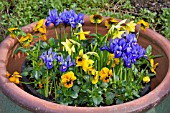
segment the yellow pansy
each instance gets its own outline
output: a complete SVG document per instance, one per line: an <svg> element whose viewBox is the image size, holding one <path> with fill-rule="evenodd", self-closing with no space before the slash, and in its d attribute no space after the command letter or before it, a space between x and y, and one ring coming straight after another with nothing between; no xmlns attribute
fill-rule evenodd
<svg viewBox="0 0 170 113"><path fill-rule="evenodd" d="M93 14L95 15L90 15L90 22L93 23L97 23L98 24L102 22L103 21L103 17L102 16L98 14Z"/></svg>
<svg viewBox="0 0 170 113"><path fill-rule="evenodd" d="M86 72L90 69L91 69L94 62L93 60L89 59L84 61L83 60L82 67L85 72Z"/></svg>
<svg viewBox="0 0 170 113"><path fill-rule="evenodd" d="M150 82L150 77L149 76L145 76L144 78L143 76L143 82L146 83Z"/></svg>
<svg viewBox="0 0 170 113"><path fill-rule="evenodd" d="M105 21L105 26L108 28L106 29L110 29L112 25L115 25L119 22L114 18L110 18Z"/></svg>
<svg viewBox="0 0 170 113"><path fill-rule="evenodd" d="M76 66L83 66L84 61L88 60L88 56L85 54L83 54L83 50L82 48L79 52L79 54L76 58Z"/></svg>
<svg viewBox="0 0 170 113"><path fill-rule="evenodd" d="M74 74L71 70L70 72L66 72L68 73L62 75L61 78L61 80L62 78L61 83L65 86L63 87L70 88L73 86L73 81L77 79L75 75L74 77Z"/></svg>
<svg viewBox="0 0 170 113"><path fill-rule="evenodd" d="M33 27L34 32L38 32L46 34L46 28L44 24L44 20L46 19L42 19L39 21L38 22L34 27L34 29Z"/></svg>
<svg viewBox="0 0 170 113"><path fill-rule="evenodd" d="M80 40L86 40L85 34L86 35L90 33L90 31L83 32L83 30L81 26L80 28L80 32L79 33L75 33L75 35L79 35L80 36Z"/></svg>
<svg viewBox="0 0 170 113"><path fill-rule="evenodd" d="M151 66L151 73L152 71L155 75L156 73L156 71L155 70L159 63L154 64L154 59L149 59Z"/></svg>
<svg viewBox="0 0 170 113"><path fill-rule="evenodd" d="M10 75L7 71L6 75L10 82L12 82L16 84L19 84L19 78L23 77L16 71L12 74L14 75Z"/></svg>
<svg viewBox="0 0 170 113"><path fill-rule="evenodd" d="M75 48L73 44L73 43L70 42L69 39L66 39L66 42L61 42L62 46L63 44L65 48L69 55L71 55L72 52L75 52Z"/></svg>
<svg viewBox="0 0 170 113"><path fill-rule="evenodd" d="M104 69L103 67L99 73L100 77L100 81L101 80L104 82L109 82L110 78L112 75L112 70L110 70L106 67L104 67Z"/></svg>
<svg viewBox="0 0 170 113"><path fill-rule="evenodd" d="M131 21L125 25L125 29L128 33L131 32L135 32L136 23L133 22L135 21Z"/></svg>
<svg viewBox="0 0 170 113"><path fill-rule="evenodd" d="M47 39L46 34L42 34L41 33L40 38L42 41L47 41Z"/></svg>
<svg viewBox="0 0 170 113"><path fill-rule="evenodd" d="M93 76L92 83L92 84L96 84L98 82L98 78L99 74L97 70Z"/></svg>
<svg viewBox="0 0 170 113"><path fill-rule="evenodd" d="M89 74L95 75L96 71L93 67L89 69L88 70L88 74L91 75Z"/></svg>
<svg viewBox="0 0 170 113"><path fill-rule="evenodd" d="M140 24L140 29L146 31L147 28L149 28L149 23L144 21L145 20L141 20L136 23L139 24Z"/></svg>

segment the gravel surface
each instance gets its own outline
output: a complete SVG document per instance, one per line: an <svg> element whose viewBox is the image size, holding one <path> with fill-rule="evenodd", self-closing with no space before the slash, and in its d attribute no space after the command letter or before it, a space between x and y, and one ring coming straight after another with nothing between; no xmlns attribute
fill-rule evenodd
<svg viewBox="0 0 170 113"><path fill-rule="evenodd" d="M135 8L135 12L138 13L139 13L141 8L146 8L150 10L152 12L157 12L159 15L162 11L160 10L163 8L170 8L170 0L131 0L132 7L133 5Z"/></svg>

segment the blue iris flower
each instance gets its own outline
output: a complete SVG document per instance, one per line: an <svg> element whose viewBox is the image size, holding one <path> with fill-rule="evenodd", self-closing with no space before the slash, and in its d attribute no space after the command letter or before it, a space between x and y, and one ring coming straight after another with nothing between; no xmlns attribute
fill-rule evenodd
<svg viewBox="0 0 170 113"><path fill-rule="evenodd" d="M62 22L62 21L58 15L57 11L58 10L54 9L50 11L49 10L49 15L46 19L46 23L44 24L48 27L51 23L53 23L55 27L56 26L61 22Z"/></svg>
<svg viewBox="0 0 170 113"><path fill-rule="evenodd" d="M51 48L47 51L42 53L40 57L39 55L39 58L43 59L43 60L46 65L47 69L49 69L53 68L53 62L57 57L58 56L57 53L53 52L52 53L52 48Z"/></svg>
<svg viewBox="0 0 170 113"><path fill-rule="evenodd" d="M137 60L138 59L142 57L144 57L145 59L146 50L140 46L139 45L137 42L136 35L131 33L129 34L128 35L127 32L125 37L123 34L121 39L117 38L113 39L115 40L110 39L109 44L109 48L105 43L103 47L100 48L101 51L104 51L105 50L109 52L114 54L115 56L115 58L123 58L125 66L127 66L129 68L131 67L132 63L135 64Z"/></svg>
<svg viewBox="0 0 170 113"><path fill-rule="evenodd" d="M76 25L79 23L83 24L84 22L84 14L81 13L77 14L76 13L74 10L67 11L66 8L63 13L62 11L59 15L61 19L65 25L66 27L67 23L69 26L70 24L72 28L76 28Z"/></svg>
<svg viewBox="0 0 170 113"><path fill-rule="evenodd" d="M74 60L71 60L70 55L68 55L66 59L66 61L64 61L63 56L60 56L56 59L61 63L60 70L61 72L65 72L70 68L68 67L75 66L76 65Z"/></svg>

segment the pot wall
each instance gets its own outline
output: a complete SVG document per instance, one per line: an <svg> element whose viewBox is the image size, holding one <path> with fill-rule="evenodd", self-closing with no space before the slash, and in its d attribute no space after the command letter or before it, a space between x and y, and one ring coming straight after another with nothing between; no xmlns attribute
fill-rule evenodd
<svg viewBox="0 0 170 113"><path fill-rule="evenodd" d="M141 31L140 33L139 40L138 40L141 45L146 48L149 44L152 45L153 49L153 54L160 54L164 57L158 58L154 61L159 63L159 66L156 71L157 71L157 77L153 79L152 85L152 91L148 94L140 98L133 101L118 105L103 107L77 107L61 105L45 101L31 95L27 93L14 84L8 81L8 80L5 75L6 74L6 70L10 72L11 73L15 71L21 71L21 66L24 60L25 60L25 56L24 55L19 53L17 56L13 56L13 52L18 45L15 39L11 39L9 36L1 43L0 48L0 53L4 53L0 55L0 87L3 93L13 101L19 105L34 112L39 112L43 113L44 112L48 113L53 112L64 113L68 113L73 112L80 113L84 112L85 113L92 113L96 112L101 113L105 112L109 113L138 112L144 111L156 105L161 101L169 94L170 90L170 83L169 85L170 77L170 70L169 66L170 52L170 45L169 41L159 34L149 29L145 32ZM85 15L85 23L83 27L84 32L85 31L90 31L95 32L95 25L90 23L89 21L89 17ZM53 27L51 26L47 31L47 36L48 38L53 37L55 37L55 33ZM104 26L104 22L98 26L98 32L102 34L104 34L107 32ZM36 24L34 23L22 28L26 32L32 32L32 27ZM69 31L69 28L66 29ZM137 26L136 31L138 28Z"/></svg>

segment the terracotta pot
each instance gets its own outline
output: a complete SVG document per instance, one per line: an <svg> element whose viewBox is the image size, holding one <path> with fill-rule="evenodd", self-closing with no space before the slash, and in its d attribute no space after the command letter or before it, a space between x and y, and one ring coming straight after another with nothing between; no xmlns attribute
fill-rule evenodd
<svg viewBox="0 0 170 113"><path fill-rule="evenodd" d="M154 61L159 63L159 66L156 71L157 71L157 77L152 80L152 82L151 87L152 91L146 95L138 99L122 104L110 106L102 107L81 107L67 106L54 103L46 101L31 95L27 93L19 87L16 85L10 82L9 81L6 77L6 71L9 71L11 73L15 71L21 71L21 67L24 60L25 60L25 56L21 54L19 54L16 56L13 55L13 52L18 45L17 40L13 39L8 36L0 45L0 80L0 87L2 92L13 101L24 108L29 110L33 112L44 113L79 113L95 113L99 112L104 113L104 112L109 113L114 113L135 112L142 112L151 108L157 105L158 104L169 94L170 90L170 66L169 68L170 62L169 64L170 56L170 45L169 41L159 34L147 28L146 32L142 31L140 31L139 42L145 49L149 44L152 45L153 49L153 54L160 54L164 57L158 58ZM95 32L95 25L90 23L89 20L89 16L85 16L85 23L83 27L84 32L85 31L90 31ZM104 25L104 22L98 26L98 32L104 34L107 32ZM47 31L47 37L54 37L55 33L53 27L50 27ZM32 32L32 29L35 24L36 23L33 23L22 28L26 32ZM138 28L137 26L136 31Z"/></svg>

